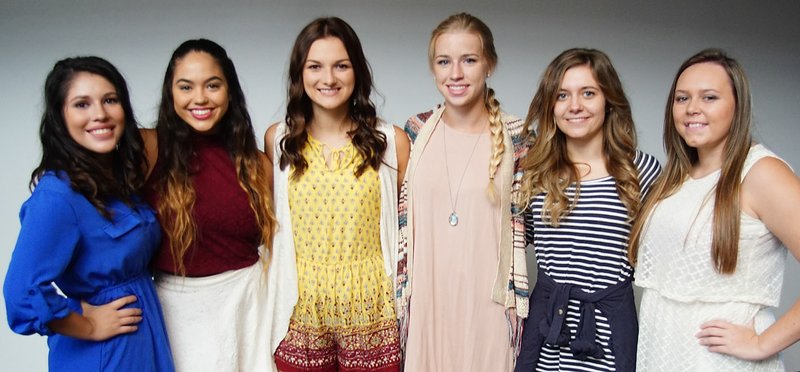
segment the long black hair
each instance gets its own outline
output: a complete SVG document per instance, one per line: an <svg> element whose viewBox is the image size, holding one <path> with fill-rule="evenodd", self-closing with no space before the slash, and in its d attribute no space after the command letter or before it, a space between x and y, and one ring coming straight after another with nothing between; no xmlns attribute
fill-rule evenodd
<svg viewBox="0 0 800 372"><path fill-rule="evenodd" d="M157 207L160 217L160 221L170 243L171 252L176 263L176 271L183 274L185 270L184 257L195 239L196 231L192 210L197 197L192 182L194 149L192 140L193 130L175 111L172 89L176 65L191 52L209 54L221 68L228 87L228 108L214 128L214 135L220 138L235 167L239 184L247 194L261 233L261 243L270 247L276 224L272 208L271 193L262 155L257 146L254 129L247 108L244 95L233 63L222 46L206 38L184 41L173 53L164 76L161 100L156 128L158 143L158 160L152 176L153 189L160 197Z"/></svg>
<svg viewBox="0 0 800 372"><path fill-rule="evenodd" d="M144 155L143 144L131 104L126 82L120 72L108 61L99 57L89 56L63 59L57 62L46 78L44 94L45 105L39 132L43 151L41 161L31 174L30 188L33 189L45 171L59 171L65 173L69 178L72 188L87 198L104 217L111 217L105 206L108 198L118 198L130 205L133 203L133 196L139 192L145 181L146 160ZM123 134L111 156L112 160L111 171L107 169L109 163L102 161L98 155L77 143L68 132L64 115L64 106L68 91L76 75L82 72L101 76L114 86L117 97L123 109L125 120Z"/></svg>

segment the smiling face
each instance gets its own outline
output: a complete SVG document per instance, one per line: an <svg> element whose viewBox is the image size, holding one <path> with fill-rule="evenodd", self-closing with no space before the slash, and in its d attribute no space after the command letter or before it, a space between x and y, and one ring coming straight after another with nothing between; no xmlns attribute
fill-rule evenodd
<svg viewBox="0 0 800 372"><path fill-rule="evenodd" d="M209 53L192 51L176 61L172 82L172 92L174 108L178 116L197 132L202 133L212 132L216 125L226 113L229 105L228 85L221 67Z"/></svg>
<svg viewBox="0 0 800 372"><path fill-rule="evenodd" d="M338 37L326 37L314 41L310 48L304 64L302 77L304 89L306 94L312 102L312 108L315 112L319 110L339 111L348 109L348 103L355 87L355 76L352 64L344 45Z"/></svg>
<svg viewBox="0 0 800 372"><path fill-rule="evenodd" d="M77 72L69 85L63 106L63 114L67 130L71 138L81 146L94 153L105 154L112 152L123 134L125 126L125 113L114 86L102 76L86 72Z"/></svg>
<svg viewBox="0 0 800 372"><path fill-rule="evenodd" d="M606 102L605 97L597 82L591 69L586 65L571 67L565 72L561 82L553 112L558 129L565 135L568 146L577 145L595 145L602 144Z"/></svg>
<svg viewBox="0 0 800 372"><path fill-rule="evenodd" d="M677 80L672 107L672 113L676 130L688 146L696 148L698 153L707 152L717 153L721 155L729 134L736 106L731 80L723 67L715 63L706 62L693 65L685 69Z"/></svg>
<svg viewBox="0 0 800 372"><path fill-rule="evenodd" d="M465 109L469 110L477 105L484 105L483 97L485 89L485 81L492 68L485 57L480 37L475 33L464 31L451 31L442 34L435 39L432 67L437 88L443 96L448 107Z"/></svg>

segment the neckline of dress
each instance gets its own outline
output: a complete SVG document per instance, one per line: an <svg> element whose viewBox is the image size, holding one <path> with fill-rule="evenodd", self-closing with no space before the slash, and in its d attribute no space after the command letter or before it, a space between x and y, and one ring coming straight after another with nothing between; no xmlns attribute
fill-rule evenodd
<svg viewBox="0 0 800 372"><path fill-rule="evenodd" d="M324 147L328 147L332 151L343 151L349 147L353 145L352 139L347 141L347 143L337 148L334 147L320 140L315 138L309 133L307 133L307 139L310 145L321 148Z"/></svg>

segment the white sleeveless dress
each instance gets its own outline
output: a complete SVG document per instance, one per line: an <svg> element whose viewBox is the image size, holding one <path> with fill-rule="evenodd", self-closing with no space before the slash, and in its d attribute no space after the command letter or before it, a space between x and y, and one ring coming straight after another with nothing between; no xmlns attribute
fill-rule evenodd
<svg viewBox="0 0 800 372"><path fill-rule="evenodd" d="M783 279L786 251L782 244L760 220L742 213L737 266L734 274L722 275L715 270L711 256L712 228L712 216L714 205L714 190L721 172L717 171L698 179L688 178L675 194L659 202L650 217L642 236L639 258L635 276L636 284L644 289L640 312L640 330L638 342L637 371L784 371L783 365L778 355L756 363L708 351L695 336L703 322L714 319L721 319L737 324L748 324L752 319L757 333L761 333L776 320L769 308L778 305ZM742 180L755 163L763 157L778 157L761 145L755 145L750 150L742 172Z"/></svg>

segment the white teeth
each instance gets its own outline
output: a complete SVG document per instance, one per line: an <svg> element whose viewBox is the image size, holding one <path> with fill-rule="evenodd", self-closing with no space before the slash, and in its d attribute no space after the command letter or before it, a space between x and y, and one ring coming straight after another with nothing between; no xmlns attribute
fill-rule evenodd
<svg viewBox="0 0 800 372"><path fill-rule="evenodd" d="M693 123L687 123L686 126L688 126L690 128L695 128L700 127L706 125L703 123L691 122Z"/></svg>
<svg viewBox="0 0 800 372"><path fill-rule="evenodd" d="M112 130L109 128L102 128L98 129L95 129L88 131L92 134L106 134L111 132Z"/></svg>
<svg viewBox="0 0 800 372"><path fill-rule="evenodd" d="M208 114L211 110L209 109L195 109L191 110L193 114L198 115L204 115Z"/></svg>
<svg viewBox="0 0 800 372"><path fill-rule="evenodd" d="M318 90L322 93L334 93L338 91L338 89L320 89Z"/></svg>

